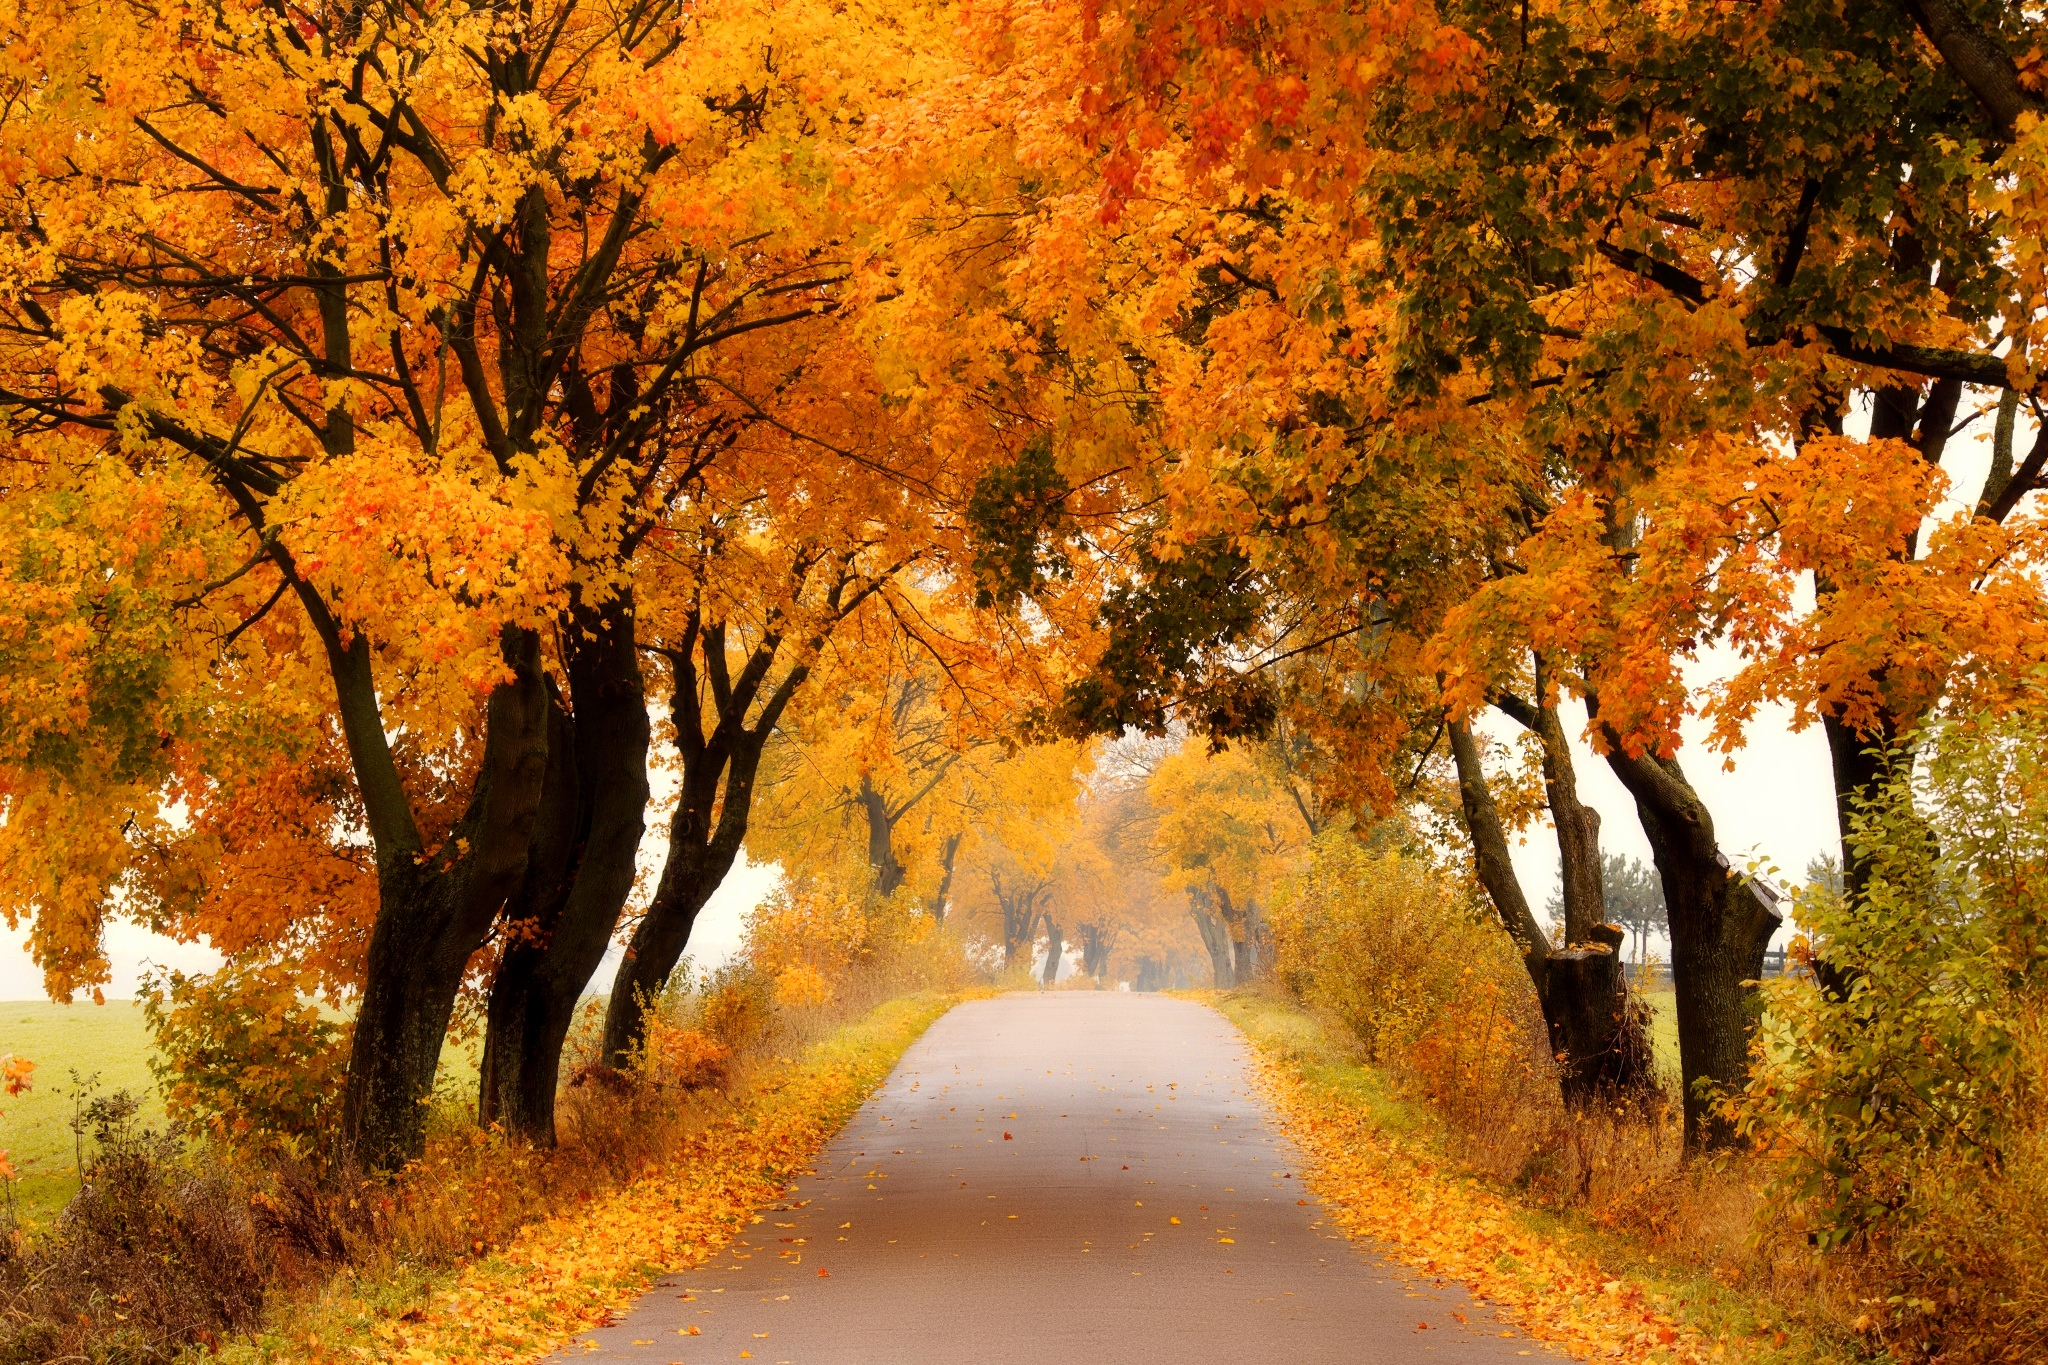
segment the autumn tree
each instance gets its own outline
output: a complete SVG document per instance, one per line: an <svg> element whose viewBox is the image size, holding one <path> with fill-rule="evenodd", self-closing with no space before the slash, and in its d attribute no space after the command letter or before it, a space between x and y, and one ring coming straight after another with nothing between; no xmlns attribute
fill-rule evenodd
<svg viewBox="0 0 2048 1365"><path fill-rule="evenodd" d="M1160 764L1146 790L1158 814L1151 839L1168 887L1182 892L1212 960L1218 987L1251 983L1266 964L1266 936L1261 925L1261 903L1288 866L1301 855L1311 835L1303 809L1275 778L1281 776L1243 747L1231 747L1214 753L1190 743Z"/></svg>
<svg viewBox="0 0 2048 1365"><path fill-rule="evenodd" d="M830 528L766 529L751 508L804 479L715 481L722 462L859 459L801 426L843 397L805 395L830 345L727 365L719 353L838 311L846 299L828 202L791 179L790 164L828 161L853 96L818 73L882 69L828 48L875 32L810 25L817 69L765 41L778 7L604 9L568 0L517 14L432 3L336 10L281 23L261 4L190 14L45 6L11 15L4 35L21 93L4 119L10 328L0 398L33 459L17 505L24 547L58 538L89 549L68 589L26 560L16 587L38 599L16 644L43 650L96 610L91 562L113 567L119 598L103 642L81 636L61 735L18 693L10 761L22 777L7 836L62 851L46 874L11 852L10 914L31 913L53 990L93 982L99 920L153 858L181 841L163 811L181 800L191 829L274 858L291 844L223 824L256 795L327 802L367 850L368 940L340 983L359 992L342 1138L367 1163L394 1164L413 1152L455 993L495 924L507 925L491 1005L483 1111L525 1135L548 1139L561 1035L631 886L645 803L647 645L662 649L675 697L713 700L674 856L640 932L629 987L659 982L739 820L764 711L801 681L805 650L907 560L894 536L916 519L899 503L879 527L857 525L868 508L814 489ZM253 901L188 867L153 884L204 900L149 912L186 927ZM275 780L313 752L352 790ZM634 574L663 557L685 566L651 594ZM363 893L333 897L337 920L362 925ZM627 1002L607 1030L621 1044L638 1016ZM320 830L312 808L287 828Z"/></svg>

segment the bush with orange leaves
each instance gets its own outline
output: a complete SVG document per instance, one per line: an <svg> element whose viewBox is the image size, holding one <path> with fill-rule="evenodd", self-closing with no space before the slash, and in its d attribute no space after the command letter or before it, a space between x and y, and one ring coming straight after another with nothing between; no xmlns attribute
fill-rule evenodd
<svg viewBox="0 0 2048 1365"><path fill-rule="evenodd" d="M1549 1084L1540 1009L1512 942L1492 917L1482 912L1452 879L1417 853L1378 847L1347 829L1332 828L1316 838L1306 863L1280 886L1270 912L1280 982L1312 1009L1334 1020L1359 1040L1370 1059L1388 1068L1406 1089L1461 1126L1528 1105Z"/></svg>
<svg viewBox="0 0 2048 1365"><path fill-rule="evenodd" d="M22 1093L32 1087L33 1062L7 1054L0 1054L0 1091L11 1097ZM0 1147L0 1182L10 1182L16 1178L16 1173L8 1158L8 1152Z"/></svg>
<svg viewBox="0 0 2048 1365"><path fill-rule="evenodd" d="M769 991L777 1013L792 1017L831 1011L835 1005L867 1005L882 995L917 989L957 990L972 973L964 947L904 892L886 896L848 890L821 878L800 877L787 880L746 916L745 963Z"/></svg>

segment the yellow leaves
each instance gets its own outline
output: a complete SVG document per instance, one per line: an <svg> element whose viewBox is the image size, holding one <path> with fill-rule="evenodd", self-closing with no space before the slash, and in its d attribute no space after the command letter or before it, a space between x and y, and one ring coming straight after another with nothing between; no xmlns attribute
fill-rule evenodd
<svg viewBox="0 0 2048 1365"><path fill-rule="evenodd" d="M685 1142L666 1163L628 1185L528 1227L497 1254L471 1262L408 1320L374 1322L361 1349L381 1360L515 1365L547 1356L575 1332L602 1321L664 1273L702 1264L730 1243L737 1228L761 1217L751 1211L785 1196L789 1172L807 1169L814 1154L886 1076L902 1053L952 1002L946 998L919 997L890 1003L804 1054L765 1073L737 1095L735 1110ZM352 1358L345 1335L283 1360ZM348 1308L349 1332L376 1312L360 1302ZM701 1335L695 1326L680 1329L682 1335Z"/></svg>
<svg viewBox="0 0 2048 1365"><path fill-rule="evenodd" d="M1511 1206L1380 1128L1354 1100L1308 1080L1271 1044L1261 1041L1257 1078L1288 1133L1310 1159L1305 1175L1340 1225L1352 1234L1392 1248L1396 1258L1431 1274L1462 1281L1537 1339L1557 1342L1569 1350L1623 1361L1696 1362L1720 1358L1723 1349L1670 1317L1639 1284L1613 1277L1553 1235L1524 1230Z"/></svg>
<svg viewBox="0 0 2048 1365"><path fill-rule="evenodd" d="M505 676L496 636L501 623L533 623L553 608L572 571L546 512L523 504L532 482L471 473L419 459L403 445L365 432L357 453L324 461L289 484L277 500L277 518L289 526L299 569L332 597L344 622L367 632L393 666L413 674L417 691L407 717L441 733Z"/></svg>

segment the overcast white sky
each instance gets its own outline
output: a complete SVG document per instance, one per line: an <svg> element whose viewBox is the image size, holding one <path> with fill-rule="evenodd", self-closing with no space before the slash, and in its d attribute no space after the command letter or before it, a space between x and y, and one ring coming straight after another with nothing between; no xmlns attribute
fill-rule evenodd
<svg viewBox="0 0 2048 1365"><path fill-rule="evenodd" d="M1839 851L1827 747L1819 727L1793 734L1788 709L1764 710L1751 727L1746 747L1733 756L1733 771L1724 771L1722 757L1703 748L1705 726L1696 722L1681 728L1686 743L1678 755L1713 814L1722 847L1738 867L1759 856L1776 866L1784 883L1798 883L1810 858ZM743 914L771 890L780 872L774 865L754 865L741 861L700 916L688 952L699 968L721 964L738 949ZM147 963L204 971L218 961L204 946L180 944L129 924L116 924L106 936L113 969L109 998L128 998ZM1576 765L1583 799L1600 811L1603 847L1649 861L1649 850L1631 800L1606 766L1580 740ZM1557 884L1556 842L1547 827L1534 830L1513 855L1527 894L1539 913ZM1988 469L1990 421L1986 416L1952 444L1944 463L1963 498L1974 500ZM41 974L27 953L24 933L0 927L0 1001L43 998ZM1690 681L1702 685L1731 674L1735 661L1725 653L1708 651L1689 672ZM642 849L642 866L658 866L663 846L652 834ZM1576 737L1586 718L1577 703L1566 703L1567 725ZM615 948L598 972L596 984L606 989L618 962ZM2015 441L2017 458L2031 448L2032 423L2025 422ZM1502 739L1514 728L1502 719L1481 722ZM1867 430L1867 414L1858 414L1848 425Z"/></svg>

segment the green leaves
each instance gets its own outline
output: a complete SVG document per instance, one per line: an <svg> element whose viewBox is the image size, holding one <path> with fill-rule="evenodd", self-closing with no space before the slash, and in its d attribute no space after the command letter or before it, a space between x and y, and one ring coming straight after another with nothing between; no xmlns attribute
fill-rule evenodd
<svg viewBox="0 0 2048 1365"><path fill-rule="evenodd" d="M1072 568L1057 541L1068 522L1065 500L1069 491L1054 455L1050 438L1042 434L1028 440L1012 464L990 467L976 480L966 513L974 539L972 570L978 587L975 603L983 608L1033 595L1048 579L1069 577Z"/></svg>

